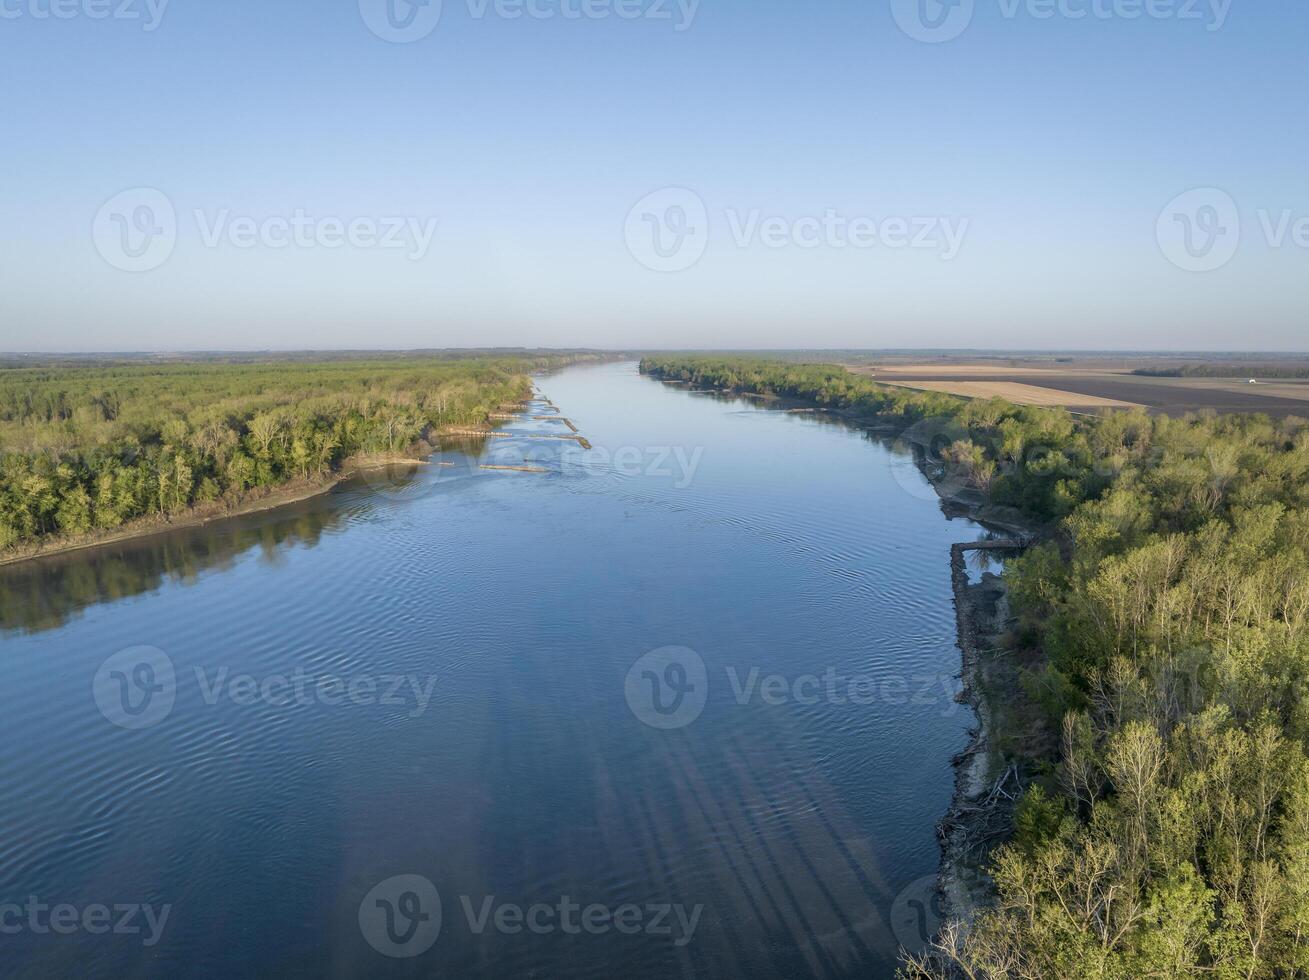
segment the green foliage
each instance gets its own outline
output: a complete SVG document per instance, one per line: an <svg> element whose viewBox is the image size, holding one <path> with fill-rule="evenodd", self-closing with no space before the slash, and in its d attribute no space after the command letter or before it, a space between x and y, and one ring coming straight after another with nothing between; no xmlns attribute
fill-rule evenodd
<svg viewBox="0 0 1309 980"><path fill-rule="evenodd" d="M1023 797L1016 809L1014 820L1015 824L1013 843L1018 850L1029 856L1034 855L1048 842L1056 837L1067 811L1067 804L1063 798L1051 798L1039 783L1033 785Z"/></svg>
<svg viewBox="0 0 1309 980"><path fill-rule="evenodd" d="M521 398L530 388L524 372L551 363L524 359L418 359L309 361L231 364L215 363L144 364L0 370L0 550L47 536L111 530L137 518L180 513L197 504L238 501L248 493L328 475L356 454L403 453L439 426L479 424L501 404Z"/></svg>

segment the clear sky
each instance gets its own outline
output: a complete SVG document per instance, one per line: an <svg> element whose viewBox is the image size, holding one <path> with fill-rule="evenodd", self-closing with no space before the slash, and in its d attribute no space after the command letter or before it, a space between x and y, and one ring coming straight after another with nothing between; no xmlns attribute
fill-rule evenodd
<svg viewBox="0 0 1309 980"><path fill-rule="evenodd" d="M1309 349L1309 169L1309 100L1304 72L1309 6L1299 0L932 0L449 0L413 7L405 0L0 0L0 326L3 350L149 350L520 345L634 347L926 347Z"/></svg>

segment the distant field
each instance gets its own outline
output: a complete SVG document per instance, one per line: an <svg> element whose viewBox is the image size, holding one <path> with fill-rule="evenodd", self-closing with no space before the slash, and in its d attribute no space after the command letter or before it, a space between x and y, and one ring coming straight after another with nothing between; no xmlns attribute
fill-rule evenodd
<svg viewBox="0 0 1309 980"><path fill-rule="evenodd" d="M885 383L914 389L935 391L982 399L998 397L1016 404L1050 407L1062 406L1076 409L1127 408L1144 407L1140 404L1009 381L973 380L904 380L897 378L886 378Z"/></svg>
<svg viewBox="0 0 1309 980"><path fill-rule="evenodd" d="M1203 410L1309 416L1309 381L1278 378L1252 385L1249 377L1160 377L1132 374L1147 361L1131 359L1081 359L1068 363L1018 358L986 361L961 358L956 362L936 361L929 363L899 362L847 365L851 370L897 386L945 392L973 398L1001 397L1020 404L1067 407L1076 411L1100 411L1116 408L1145 407L1151 412L1176 415Z"/></svg>
<svg viewBox="0 0 1309 980"><path fill-rule="evenodd" d="M1250 385L1248 380L1226 379L1205 379L1207 380L1189 379L1173 382L1178 387L1217 392L1232 392L1264 398L1287 399L1297 401L1309 401L1309 383L1298 381L1284 381L1260 382L1256 385Z"/></svg>
<svg viewBox="0 0 1309 980"><path fill-rule="evenodd" d="M940 378L962 378L985 377L997 375L1050 376L1069 373L1071 369L1057 369L1038 367L1002 366L980 364L938 365L889 364L878 366L874 369L875 373L912 376L930 376Z"/></svg>

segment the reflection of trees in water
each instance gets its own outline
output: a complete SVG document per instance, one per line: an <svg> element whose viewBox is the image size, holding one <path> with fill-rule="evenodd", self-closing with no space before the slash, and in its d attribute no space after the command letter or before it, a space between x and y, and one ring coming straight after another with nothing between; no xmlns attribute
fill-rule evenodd
<svg viewBox="0 0 1309 980"><path fill-rule="evenodd" d="M987 572L992 571L999 573L1004 570L1004 559L997 551L980 549L966 553L966 559L970 567L976 572L978 577Z"/></svg>
<svg viewBox="0 0 1309 980"><path fill-rule="evenodd" d="M276 560L285 547L296 544L316 546L324 532L341 523L343 516L338 510L319 508L291 516L263 516L254 524L239 520L147 537L100 548L30 561L0 570L0 629L36 632L60 627L87 606L135 596L159 587L167 580L185 584L196 582L202 572L231 567L238 556L258 546L266 560Z"/></svg>
<svg viewBox="0 0 1309 980"><path fill-rule="evenodd" d="M879 859L880 844L851 813L839 790L822 775L810 745L783 725L748 738L729 735L717 743L717 753L699 754L677 737L654 738L644 777L634 785L602 768L598 845L638 863L634 879L648 883L651 894L669 895L686 904L704 903L705 917L693 946L673 951L681 960L668 975L825 977L874 974L876 966L890 972L900 944L890 920L896 885Z"/></svg>

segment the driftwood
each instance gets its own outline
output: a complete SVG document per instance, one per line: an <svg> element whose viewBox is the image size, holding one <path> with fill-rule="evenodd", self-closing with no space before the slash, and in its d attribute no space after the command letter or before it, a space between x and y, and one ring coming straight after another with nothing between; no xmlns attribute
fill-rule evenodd
<svg viewBox="0 0 1309 980"><path fill-rule="evenodd" d="M512 434L508 433L490 430L469 428L446 428L439 432L440 435L463 436L470 436L482 438L510 438Z"/></svg>
<svg viewBox="0 0 1309 980"><path fill-rule="evenodd" d="M1012 808L1023 790L1022 779L1017 763L1013 763L1004 770L985 795L956 801L949 815L938 827L938 836L943 840L948 836L952 836L952 846L956 851L977 856L984 855L993 843L1007 838L1012 833L1011 820ZM961 754L961 759L974 754L982 748L978 746Z"/></svg>

